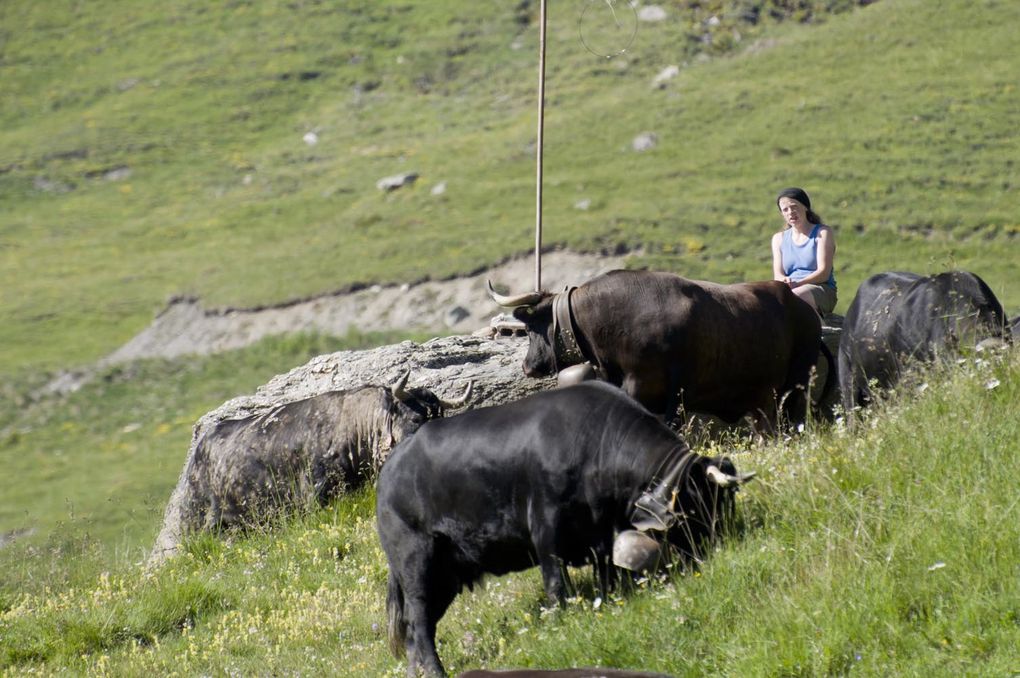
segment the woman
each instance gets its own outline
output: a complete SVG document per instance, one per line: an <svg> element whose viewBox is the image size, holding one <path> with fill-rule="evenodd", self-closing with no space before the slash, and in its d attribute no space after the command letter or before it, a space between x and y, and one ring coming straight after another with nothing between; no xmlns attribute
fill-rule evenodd
<svg viewBox="0 0 1020 678"><path fill-rule="evenodd" d="M832 231L811 208L810 200L806 192L799 188L789 188L780 192L777 198L777 205L787 226L772 237L773 268L774 279L788 284L796 294L805 300L821 315L833 312L837 300L836 285L833 270L833 262L835 251L835 239Z"/></svg>

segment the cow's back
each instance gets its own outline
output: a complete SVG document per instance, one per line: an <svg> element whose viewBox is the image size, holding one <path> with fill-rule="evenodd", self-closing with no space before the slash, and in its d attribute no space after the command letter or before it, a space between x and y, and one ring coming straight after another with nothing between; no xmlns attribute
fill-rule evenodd
<svg viewBox="0 0 1020 678"><path fill-rule="evenodd" d="M283 404L261 413L243 418L222 420L201 432L188 473L192 512L202 516L202 528L211 529L264 518L267 513L287 507L331 500L344 491L356 488L373 475L390 449L386 420L388 413L387 395L382 387L368 386L348 391L332 391Z"/></svg>
<svg viewBox="0 0 1020 678"><path fill-rule="evenodd" d="M411 439L398 445L380 473L377 491L377 516L384 549L409 531L443 535L444 540L455 545L456 557L466 569L465 578L476 572L502 573L534 565L533 543L540 515L553 521L576 521L578 534L592 531L588 496L600 496L609 530L625 523L627 503L633 500L643 473L678 443L680 439L657 418L617 388L601 382L588 382L540 393L513 403L475 410L424 424ZM570 507L581 507L574 516Z"/></svg>
<svg viewBox="0 0 1020 678"><path fill-rule="evenodd" d="M839 360L844 409L848 410L870 398L869 382L874 381L881 389L890 386L899 379L904 368L912 361L928 361L951 354L962 345L990 336L1005 338L1005 316L995 295L979 276L965 271L952 271L929 276L905 272L887 272L874 275L862 283L847 312L839 347Z"/></svg>
<svg viewBox="0 0 1020 678"><path fill-rule="evenodd" d="M398 445L382 469L379 480L379 495L409 484L420 485L423 494L435 493L437 481L450 486L448 478L461 476L474 478L481 474L497 475L507 482L520 480L521 474L542 476L590 463L585 456L595 449L627 449L636 457L642 456L641 444L667 445L676 441L676 434L638 403L619 389L603 382L592 381L565 388L538 393L515 402L470 411L426 423L409 439Z"/></svg>
<svg viewBox="0 0 1020 678"><path fill-rule="evenodd" d="M617 382L656 412L664 412L670 402L682 392L685 409L709 413L733 422L751 410L774 408L774 395L806 383L817 359L822 327L816 313L784 284L776 281L729 284L692 280L664 272L616 271L608 274L579 307L578 316L583 318L598 308L613 308L618 321L582 329L593 338L594 352L611 381ZM630 329L621 333L620 325Z"/></svg>

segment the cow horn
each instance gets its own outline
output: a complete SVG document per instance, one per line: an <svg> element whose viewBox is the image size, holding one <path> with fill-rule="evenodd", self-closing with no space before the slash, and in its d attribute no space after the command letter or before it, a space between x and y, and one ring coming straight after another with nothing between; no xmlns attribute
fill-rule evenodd
<svg viewBox="0 0 1020 678"><path fill-rule="evenodd" d="M409 369L389 387L394 398L402 402L406 402L411 396L405 389L411 371Z"/></svg>
<svg viewBox="0 0 1020 678"><path fill-rule="evenodd" d="M470 380L461 396L448 400L440 399L440 402L443 407L449 409L455 409L464 406L467 402L473 390L473 380Z"/></svg>
<svg viewBox="0 0 1020 678"><path fill-rule="evenodd" d="M737 475L732 475L724 472L714 465L709 465L706 470L706 475L709 479L720 487L728 487L735 484L739 485L752 479L757 475L753 472Z"/></svg>
<svg viewBox="0 0 1020 678"><path fill-rule="evenodd" d="M508 307L532 306L542 299L544 293L540 292L531 292L514 295L502 295L496 292L492 285L491 280L487 280L488 294L499 306Z"/></svg>

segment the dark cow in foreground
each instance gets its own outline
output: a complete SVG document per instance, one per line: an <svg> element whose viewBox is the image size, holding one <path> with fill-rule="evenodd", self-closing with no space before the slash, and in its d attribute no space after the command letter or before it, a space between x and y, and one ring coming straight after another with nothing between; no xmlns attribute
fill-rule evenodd
<svg viewBox="0 0 1020 678"><path fill-rule="evenodd" d="M589 668L547 670L535 669L479 670L466 671L458 675L458 678L673 678L667 674L621 669Z"/></svg>
<svg viewBox="0 0 1020 678"><path fill-rule="evenodd" d="M396 448L380 474L377 486L377 525L390 568L387 600L390 646L396 656L408 655L408 676L416 676L419 665L429 674L445 675L435 648L436 625L458 593L490 574L499 575L539 565L547 597L552 601L563 601L569 584L564 567L592 563L603 594L616 578L609 561L617 535L636 533L634 528L661 531L685 559L698 559L706 542L719 535L732 509L734 490L754 474L739 476L730 460L696 455L676 432L622 391L604 382L591 381L538 393L513 403L477 410L425 424L411 439Z"/></svg>
<svg viewBox="0 0 1020 678"><path fill-rule="evenodd" d="M619 386L652 411L672 419L680 406L686 411L714 415L732 424L750 413L761 431L775 427L778 401L784 403L782 413L788 422L802 422L806 413L806 389L820 350L834 363L821 341L821 320L815 311L783 282L769 281L725 285L687 279L664 272L617 270L596 277L582 285L557 294L537 292L508 296L497 294L489 283L489 295L500 305L514 308L513 315L527 325L530 343L523 369L528 376L546 376L587 360L596 366L602 378Z"/></svg>
<svg viewBox="0 0 1020 678"><path fill-rule="evenodd" d="M184 513L192 518L190 528L214 529L261 520L282 510L327 502L346 491L355 490L375 475L394 445L417 430L426 421L443 416L446 408L464 406L470 393L471 383L457 401L443 401L426 388L407 388L407 373L390 387L368 385L357 389L328 392L278 406L260 415L221 421L201 433L185 473L189 491Z"/></svg>
<svg viewBox="0 0 1020 678"><path fill-rule="evenodd" d="M873 386L883 389L895 384L910 364L920 362L929 363L953 354L960 348L990 339L995 343L1009 341L1006 319L1001 305L986 283L977 275L964 271L953 271L927 276L906 272L887 272L874 275L861 284L845 318L838 353L842 406L849 417L856 406L867 404L873 399Z"/></svg>

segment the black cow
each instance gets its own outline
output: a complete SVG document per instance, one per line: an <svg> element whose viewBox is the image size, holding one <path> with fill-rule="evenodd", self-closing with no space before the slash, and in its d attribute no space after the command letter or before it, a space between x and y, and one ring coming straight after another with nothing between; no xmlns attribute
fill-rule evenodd
<svg viewBox="0 0 1020 678"><path fill-rule="evenodd" d="M516 402L469 412L425 424L410 440L398 446L382 469L377 486L377 529L390 566L387 603L391 651L398 657L408 654L408 676L416 675L418 665L430 674L445 675L435 648L436 625L458 593L488 574L498 575L539 565L548 599L562 602L568 585L565 566L593 563L601 591L607 590L615 576L608 563L617 534L635 534L633 528L661 530L685 558L699 558L704 542L717 536L732 505L732 492L754 474L739 476L730 460L695 455L679 435L622 391L603 382L591 381L538 393Z"/></svg>
<svg viewBox="0 0 1020 678"><path fill-rule="evenodd" d="M531 343L523 367L528 376L547 376L573 364L589 361L598 367L602 378L621 387L653 412L671 419L681 405L685 411L710 414L732 423L750 413L760 431L774 428L779 401L787 422L797 423L804 419L807 401L805 390L821 349L830 363L829 376L835 372L834 360L821 342L821 322L818 314L783 282L769 281L724 285L687 279L665 272L617 270L596 277L581 286L558 294L535 292L511 296L497 295L489 283L489 294L498 304L514 308L513 315L526 324ZM827 378L822 399L834 381Z"/></svg>
<svg viewBox="0 0 1020 678"><path fill-rule="evenodd" d="M854 408L872 401L874 385L882 389L895 385L911 362L931 362L950 355L963 346L973 346L985 339L1009 341L1005 316L1002 307L989 287L978 275L964 271L951 271L928 276L905 272L886 272L874 275L861 284L845 318L838 353L842 406L849 417Z"/></svg>
<svg viewBox="0 0 1020 678"><path fill-rule="evenodd" d="M589 668L580 668L578 669L564 669L552 670L530 669L480 670L473 670L464 672L458 675L458 678L673 678L666 674L623 669Z"/></svg>

